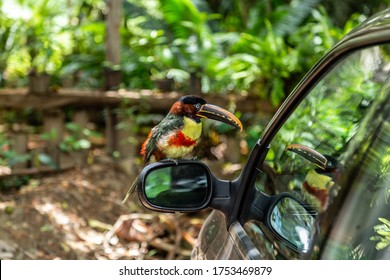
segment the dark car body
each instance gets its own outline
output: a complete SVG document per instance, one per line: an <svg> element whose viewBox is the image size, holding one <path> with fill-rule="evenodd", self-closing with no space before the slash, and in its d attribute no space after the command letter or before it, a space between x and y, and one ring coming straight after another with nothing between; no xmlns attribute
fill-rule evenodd
<svg viewBox="0 0 390 280"><path fill-rule="evenodd" d="M146 207L160 211L195 211L208 207L215 209L209 216L203 226L193 253L193 259L390 259L390 52L390 9L369 19L346 36L327 53L308 73L289 96L269 123L253 148L239 177L232 181L220 180L213 175L205 164L196 161L160 162L147 166L140 175L139 197ZM153 195L148 190L148 176L157 170L169 169L164 198ZM187 185L179 193L168 186L179 180L185 180ZM197 176L190 173L199 167ZM187 181L193 177L198 177L193 183Z"/></svg>

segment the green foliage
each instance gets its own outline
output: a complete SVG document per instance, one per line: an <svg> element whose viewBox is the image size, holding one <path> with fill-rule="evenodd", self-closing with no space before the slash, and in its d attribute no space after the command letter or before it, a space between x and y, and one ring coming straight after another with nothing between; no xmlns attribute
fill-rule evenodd
<svg viewBox="0 0 390 280"><path fill-rule="evenodd" d="M91 142L88 137L101 137L100 133L87 128L84 128L77 124L72 122L66 124L67 131L69 131L69 135L61 142L59 146L62 151L67 152L85 150L91 149Z"/></svg>
<svg viewBox="0 0 390 280"><path fill-rule="evenodd" d="M200 11L191 0L184 1L176 0L161 0L160 2L164 20L167 22L167 32L170 36L168 42L175 51L174 59L178 62L179 68L189 73L193 73L202 80L203 86L202 91L207 93L210 89L210 82L215 74L214 70L214 66L224 54L217 44L214 38L213 33L208 23L212 19L216 18L216 15Z"/></svg>
<svg viewBox="0 0 390 280"><path fill-rule="evenodd" d="M291 1L290 3L278 6L273 13L273 17L272 15L270 19L274 19L273 26L276 34L282 36L295 33L306 19L310 16L314 9L318 7L318 4L322 1L318 0L305 0L301 1Z"/></svg>
<svg viewBox="0 0 390 280"><path fill-rule="evenodd" d="M383 223L374 226L374 231L379 235L370 238L370 240L374 241L378 241L375 248L378 250L382 250L384 249L390 245L390 221L384 218L378 218L378 220Z"/></svg>
<svg viewBox="0 0 390 280"><path fill-rule="evenodd" d="M207 13L201 13L193 3L191 0L161 0L160 2L164 18L166 21L172 28L171 28L176 38L183 38L185 39L193 35L195 35L200 38L204 32L206 32L204 23L206 22L207 18Z"/></svg>
<svg viewBox="0 0 390 280"><path fill-rule="evenodd" d="M22 186L27 184L29 182L30 178L29 176L17 176L19 177L14 176L4 180L0 180L0 190L3 191L7 191L22 187Z"/></svg>
<svg viewBox="0 0 390 280"><path fill-rule="evenodd" d="M17 47L18 38L17 35L18 24L16 24L6 15L0 10L0 50L1 48L0 57L0 86L4 86L4 77L5 71L8 65L9 57L12 53L15 47Z"/></svg>
<svg viewBox="0 0 390 280"><path fill-rule="evenodd" d="M123 46L122 58L123 64L121 67L124 77L125 86L131 88L152 88L154 85L150 77L152 69L155 75L170 68L175 68L171 64L174 60L170 57L174 50L168 46L161 13L159 9L156 1L128 1L124 7L125 25L121 31Z"/></svg>
<svg viewBox="0 0 390 280"><path fill-rule="evenodd" d="M126 0L123 6L123 20L121 25L122 63L114 66L122 70L124 88L154 88L153 80L166 77L175 79L177 88L184 91L188 90L190 73L195 73L202 81L202 92L207 93L218 93L253 94L265 99L269 99L273 106L277 107L307 70L347 31L358 24L364 17L355 14L343 29L335 27L329 14L319 6L320 0L260 1L252 1L226 0L222 1L160 0L139 1ZM6 64L9 85L19 85L17 77L25 77L29 70L54 74L57 82L66 86L101 87L103 68L109 66L105 61L105 29L104 16L107 11L106 2L99 0L76 0L71 3L51 0L14 0L13 2L31 13L27 18L19 17L10 20L4 13L0 13L0 46L4 52L0 56L0 76Z"/></svg>
<svg viewBox="0 0 390 280"><path fill-rule="evenodd" d="M43 133L40 134L40 138L43 140L50 141L54 140L58 137L58 133L56 129L51 129L49 132Z"/></svg>
<svg viewBox="0 0 390 280"><path fill-rule="evenodd" d="M55 20L60 15L61 7L57 2L46 0L32 1L30 0L20 1L24 7L29 9L31 15L26 19L18 19L17 22L20 21L18 31L21 44L26 44L19 50L23 53L27 53L28 63L28 70L40 73L44 72L49 73L53 73L58 70L62 63L63 48L60 37L60 31L56 25Z"/></svg>
<svg viewBox="0 0 390 280"><path fill-rule="evenodd" d="M104 46L105 28L103 16L103 12L106 8L104 1L94 0L85 1L77 0L67 7L69 11L69 23L62 28L63 32L69 39L69 46L70 50L64 57L63 65L58 74L64 79L63 83L67 83L81 87L91 87L96 88L101 87L102 83L101 78L105 64L105 50Z"/></svg>
<svg viewBox="0 0 390 280"><path fill-rule="evenodd" d="M349 236L348 240L344 238L332 240L327 246L332 258L351 259L359 259L382 255L378 250L386 249L390 243L388 212L390 152L390 124L388 120L389 79L379 79L382 65L386 65L389 60L387 48L380 46L358 51L348 56L334 67L311 91L283 125L271 144L266 160L269 165L281 179L273 179L279 192L287 190L301 193L308 203L314 205L319 202L305 198L304 184L319 187L320 185L310 181L310 175L315 166L291 153L286 150L287 145L298 143L312 148L336 161L337 165L336 175L340 171L340 177L324 177L328 180L334 180L335 185L329 189L329 199L348 190L348 204L337 222L343 225L338 228L339 236ZM330 203L326 214L331 221L336 210ZM362 229L354 230L364 219ZM375 226L378 215L382 224ZM323 224L327 223L326 217Z"/></svg>
<svg viewBox="0 0 390 280"><path fill-rule="evenodd" d="M32 158L30 154L19 154L12 148L11 144L6 135L2 129L0 124L0 174L7 174L11 173L11 168L19 163L24 163ZM12 176L12 177L0 180L0 191L6 191L11 189L18 188L27 183L30 177L26 176Z"/></svg>
<svg viewBox="0 0 390 280"><path fill-rule="evenodd" d="M341 153L340 149L345 146L357 129L356 123L363 117L365 113L364 99L368 102L380 91L380 83L373 82L372 77L375 73L362 68L357 57L351 56L350 58L336 67L331 74L321 81L290 118L281 131L276 140L282 142L276 147L285 147L292 143L298 143L313 147L321 147L323 154L335 155ZM276 156L282 154L283 150L275 151ZM305 126L299 126L299 124L304 122ZM346 107L344 104L350 104Z"/></svg>
<svg viewBox="0 0 390 280"><path fill-rule="evenodd" d="M3 167L11 167L15 165L16 164L25 162L31 158L31 155L27 154L18 154L11 148L10 147L10 143L5 134L1 131L0 132L0 168Z"/></svg>

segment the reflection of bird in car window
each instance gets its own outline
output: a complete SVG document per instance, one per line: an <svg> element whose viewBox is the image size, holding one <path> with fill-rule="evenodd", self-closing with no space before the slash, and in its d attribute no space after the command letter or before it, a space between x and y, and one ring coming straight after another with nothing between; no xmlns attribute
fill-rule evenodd
<svg viewBox="0 0 390 280"><path fill-rule="evenodd" d="M305 201L309 203L315 209L320 212L325 211L328 205L329 201L329 190L333 187L334 183L331 177L318 173L314 170L310 170L307 174L304 182L302 186L302 194Z"/></svg>
<svg viewBox="0 0 390 280"><path fill-rule="evenodd" d="M338 170L338 163L336 159L330 156L324 155L311 148L298 144L294 144L287 146L286 150L294 152L308 160L319 168L312 169L307 173L301 189L303 198L311 207L320 212L324 212L327 208L329 203L330 193L337 180Z"/></svg>

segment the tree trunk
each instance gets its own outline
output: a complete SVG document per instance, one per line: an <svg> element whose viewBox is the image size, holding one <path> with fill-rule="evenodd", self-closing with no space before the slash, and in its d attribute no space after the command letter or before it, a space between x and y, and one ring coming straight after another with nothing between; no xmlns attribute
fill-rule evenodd
<svg viewBox="0 0 390 280"><path fill-rule="evenodd" d="M121 73L119 68L121 51L120 28L121 21L122 7L123 0L107 0L108 9L108 13L106 19L106 59L109 65L104 71L105 79L105 84L104 86L106 90L111 89L118 87L121 81Z"/></svg>
<svg viewBox="0 0 390 280"><path fill-rule="evenodd" d="M196 72L192 72L194 73L190 73L190 84L189 93L192 94L198 94L198 95L202 93L202 87L200 73Z"/></svg>

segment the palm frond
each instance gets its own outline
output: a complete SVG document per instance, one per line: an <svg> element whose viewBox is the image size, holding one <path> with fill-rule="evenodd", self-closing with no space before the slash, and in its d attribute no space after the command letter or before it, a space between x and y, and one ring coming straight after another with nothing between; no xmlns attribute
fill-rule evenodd
<svg viewBox="0 0 390 280"><path fill-rule="evenodd" d="M321 0L302 0L298 1L293 1L288 5L281 6L275 11L273 16L274 20L272 20L272 24L275 34L282 36L290 34L294 32L310 14L320 1Z"/></svg>
<svg viewBox="0 0 390 280"><path fill-rule="evenodd" d="M172 30L177 38L187 38L194 33L194 31L204 25L206 18L206 14L200 12L194 4L189 0L160 0L161 5L161 9L164 17L167 23L171 26Z"/></svg>

